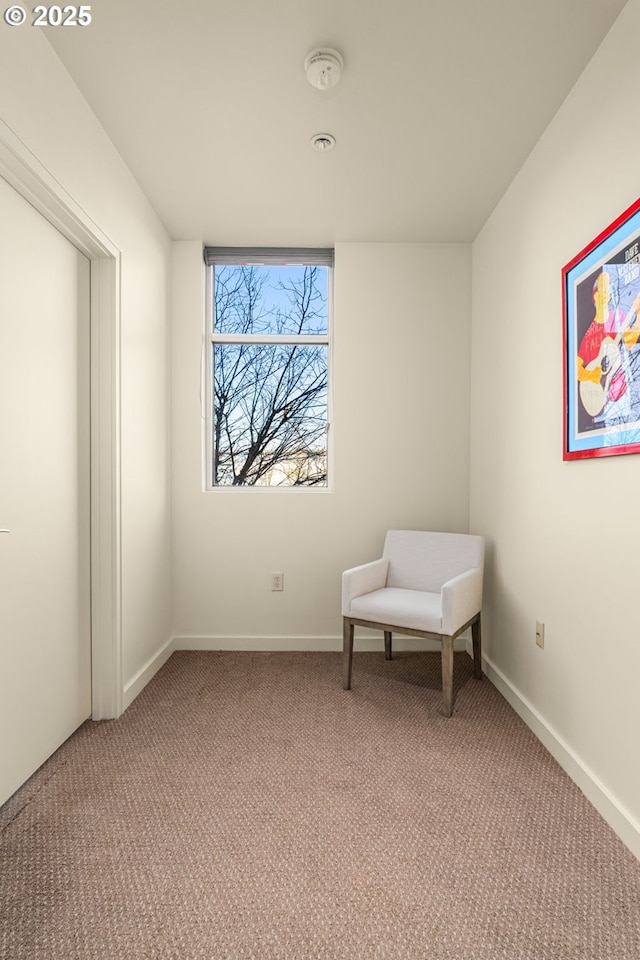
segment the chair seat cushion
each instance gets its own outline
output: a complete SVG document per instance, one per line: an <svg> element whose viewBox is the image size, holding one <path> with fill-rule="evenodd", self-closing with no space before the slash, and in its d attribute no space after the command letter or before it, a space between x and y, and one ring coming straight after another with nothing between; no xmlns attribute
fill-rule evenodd
<svg viewBox="0 0 640 960"><path fill-rule="evenodd" d="M349 617L372 621L380 624L438 633L442 632L441 594L436 593L398 588L382 588L351 600Z"/></svg>

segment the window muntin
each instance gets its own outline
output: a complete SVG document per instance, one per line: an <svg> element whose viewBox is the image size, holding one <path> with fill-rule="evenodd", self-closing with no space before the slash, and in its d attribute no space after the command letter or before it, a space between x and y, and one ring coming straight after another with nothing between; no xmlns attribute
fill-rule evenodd
<svg viewBox="0 0 640 960"><path fill-rule="evenodd" d="M209 378L212 414L208 424L209 486L216 488L233 487L328 487L328 455L331 269L326 263L244 263L210 260L210 329Z"/></svg>

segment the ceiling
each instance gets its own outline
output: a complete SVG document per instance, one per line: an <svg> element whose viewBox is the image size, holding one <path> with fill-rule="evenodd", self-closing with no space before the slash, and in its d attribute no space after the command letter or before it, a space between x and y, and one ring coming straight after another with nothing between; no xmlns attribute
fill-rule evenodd
<svg viewBox="0 0 640 960"><path fill-rule="evenodd" d="M472 240L578 78L625 3L621 0L353 0L96 0L90 27L46 30L48 38L174 239L196 239L215 244L328 245L337 241L448 242ZM343 78L337 87L324 93L309 85L302 65L310 50L329 46L344 55ZM318 154L309 146L311 136L320 132L334 135L338 144L332 152Z"/></svg>

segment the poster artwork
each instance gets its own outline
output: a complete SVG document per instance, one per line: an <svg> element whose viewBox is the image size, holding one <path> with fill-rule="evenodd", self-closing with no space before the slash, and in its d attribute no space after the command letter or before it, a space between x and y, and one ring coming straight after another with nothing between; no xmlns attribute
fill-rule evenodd
<svg viewBox="0 0 640 960"><path fill-rule="evenodd" d="M565 459L640 451L640 201L563 270L565 308Z"/></svg>

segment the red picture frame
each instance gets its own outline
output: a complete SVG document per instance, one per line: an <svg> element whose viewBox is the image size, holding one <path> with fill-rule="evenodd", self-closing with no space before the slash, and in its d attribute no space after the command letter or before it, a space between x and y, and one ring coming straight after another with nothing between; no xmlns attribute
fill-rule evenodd
<svg viewBox="0 0 640 960"><path fill-rule="evenodd" d="M563 460L574 460L636 453L640 452L640 197L570 261L562 270L563 338Z"/></svg>

